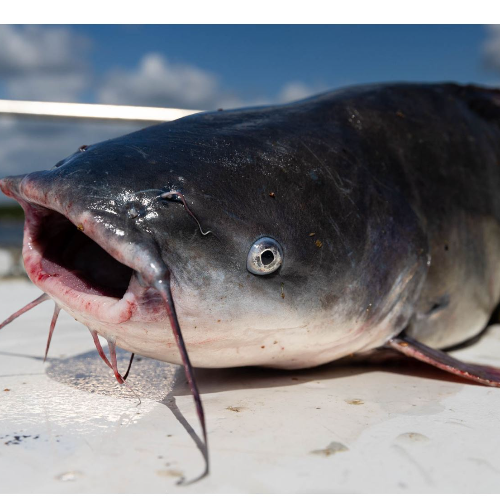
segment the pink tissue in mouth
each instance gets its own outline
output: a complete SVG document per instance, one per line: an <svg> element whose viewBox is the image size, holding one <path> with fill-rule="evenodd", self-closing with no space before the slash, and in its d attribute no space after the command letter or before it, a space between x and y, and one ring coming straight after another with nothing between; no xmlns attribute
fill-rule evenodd
<svg viewBox="0 0 500 500"><path fill-rule="evenodd" d="M93 286L84 279L84 277L78 275L78 271L71 271L60 265L44 258L42 258L41 263L42 270L50 276L58 278L61 284L66 286L78 292L95 295L104 296L108 295L103 287L99 287Z"/></svg>
<svg viewBox="0 0 500 500"><path fill-rule="evenodd" d="M80 293L121 299L128 288L133 271L115 259L82 231L61 214L47 209L40 213L37 220L33 226L32 241L41 257L40 262L42 276L57 278L61 285Z"/></svg>

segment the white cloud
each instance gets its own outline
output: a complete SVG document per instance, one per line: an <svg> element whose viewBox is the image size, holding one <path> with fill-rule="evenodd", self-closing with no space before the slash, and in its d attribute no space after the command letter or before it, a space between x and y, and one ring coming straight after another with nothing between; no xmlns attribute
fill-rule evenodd
<svg viewBox="0 0 500 500"><path fill-rule="evenodd" d="M126 122L122 124L100 122L66 121L43 119L31 120L2 116L0 120L0 178L9 175L16 175L50 168L56 163L76 151L82 144L91 144L132 132L146 125ZM0 192L0 204L8 199Z"/></svg>
<svg viewBox="0 0 500 500"><path fill-rule="evenodd" d="M98 91L98 101L108 104L115 104L175 107L192 109L209 110L220 108L228 109L236 107L289 102L305 98L324 90L323 86L309 86L301 82L290 82L283 87L274 98L266 97L246 99L222 87L219 80L214 74L192 65L187 64L173 63L160 54L150 53L143 56L136 68L128 70L122 69L113 69L105 78L101 87Z"/></svg>
<svg viewBox="0 0 500 500"><path fill-rule="evenodd" d="M85 57L89 44L85 38L66 28L59 28L32 26L20 26L0 25L0 78L4 85L9 97L20 99L61 100L77 100L83 89L87 86L89 78Z"/></svg>
<svg viewBox="0 0 500 500"><path fill-rule="evenodd" d="M99 101L110 104L120 104L154 106L177 107L195 109L215 109L219 107L236 107L242 103L235 95L222 89L217 77L209 72L188 64L172 63L160 54L151 53L143 56L135 70L113 70L107 77L98 93Z"/></svg>
<svg viewBox="0 0 500 500"><path fill-rule="evenodd" d="M277 101L281 103L286 103L301 100L319 93L326 90L324 86L320 85L310 86L298 81L296 81L285 84L279 93L278 92Z"/></svg>
<svg viewBox="0 0 500 500"><path fill-rule="evenodd" d="M189 64L174 63L159 54L145 54L134 69L114 69L105 74L99 87L91 89L91 74L87 59L88 42L70 29L32 26L24 27L0 25L0 85L9 97L16 99L67 101L79 101L83 92L95 91L97 100L107 103L175 107L207 110L221 108L228 109L237 107L288 102L301 99L324 90L320 85L313 86L297 81L286 84L275 95L249 99L223 87L218 77L210 72ZM82 144L91 144L127 133L141 127L134 123L115 124L96 122L16 119L0 116L0 177L46 169L73 152ZM0 204L7 199L0 194Z"/></svg>
<svg viewBox="0 0 500 500"><path fill-rule="evenodd" d="M112 69L103 76L100 84L92 88L91 73L87 58L90 42L72 29L59 27L0 25L0 84L9 98L29 100L79 101L84 91L93 91L98 101L113 104L177 107L207 110L221 108L225 109L246 106L289 102L301 99L319 92L323 87L307 85L298 81L288 83L273 97L269 96L247 99L223 87L217 75L190 64L172 62L161 54L149 53L142 57L134 69Z"/></svg>
<svg viewBox="0 0 500 500"><path fill-rule="evenodd" d="M82 92L86 89L89 83L89 78L84 74L49 75L34 75L10 78L6 83L6 89L10 98L14 99L29 100L37 100L61 102L68 102L77 101Z"/></svg>
<svg viewBox="0 0 500 500"><path fill-rule="evenodd" d="M483 53L486 65L491 69L495 70L500 71L500 25L489 25L487 27L488 37L485 42L483 46Z"/></svg>

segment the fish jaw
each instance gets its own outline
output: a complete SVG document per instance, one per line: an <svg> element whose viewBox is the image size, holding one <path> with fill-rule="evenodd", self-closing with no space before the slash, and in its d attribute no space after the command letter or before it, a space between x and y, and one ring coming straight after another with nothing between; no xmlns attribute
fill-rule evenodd
<svg viewBox="0 0 500 500"><path fill-rule="evenodd" d="M11 177L0 180L0 189L7 195L19 202L25 213L25 220L23 246L23 257L26 271L31 281L55 300L62 308L85 324L101 324L115 325L127 322L137 313L138 303L146 290L138 283L134 270L150 277L156 272L166 272L157 256L150 255L146 249L124 244L117 244L112 235L106 234L90 212L75 210L58 203L57 197L49 196L35 186L29 176ZM121 283L121 290L108 289L86 276L80 268L76 273L73 266L78 267L78 259L83 257L85 252L93 253L95 260L103 261L102 266L111 266L110 277L115 271ZM73 244L62 250L60 255L52 251L52 247L66 245L66 238L75 240ZM155 320L159 314L157 310L152 310L147 313ZM71 257L63 253L75 252L77 256ZM144 319L146 311L141 311L138 316ZM156 268L150 266L156 262Z"/></svg>

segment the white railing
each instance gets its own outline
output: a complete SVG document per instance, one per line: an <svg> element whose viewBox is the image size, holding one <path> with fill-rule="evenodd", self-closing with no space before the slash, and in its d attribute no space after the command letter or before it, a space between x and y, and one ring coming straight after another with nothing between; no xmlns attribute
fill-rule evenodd
<svg viewBox="0 0 500 500"><path fill-rule="evenodd" d="M40 116L68 118L93 119L118 120L160 122L170 121L199 112L199 110L191 110L171 108L94 104L50 102L34 101L6 100L0 100L0 114Z"/></svg>

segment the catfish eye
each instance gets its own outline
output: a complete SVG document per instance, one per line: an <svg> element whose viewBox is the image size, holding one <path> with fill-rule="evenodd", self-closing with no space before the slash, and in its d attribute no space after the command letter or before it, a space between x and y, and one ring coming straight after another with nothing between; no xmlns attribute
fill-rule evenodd
<svg viewBox="0 0 500 500"><path fill-rule="evenodd" d="M248 254L247 261L247 269L252 273L258 275L266 275L274 272L281 266L283 259L283 252L279 243L275 240L269 237L263 237L256 241L252 246Z"/></svg>

